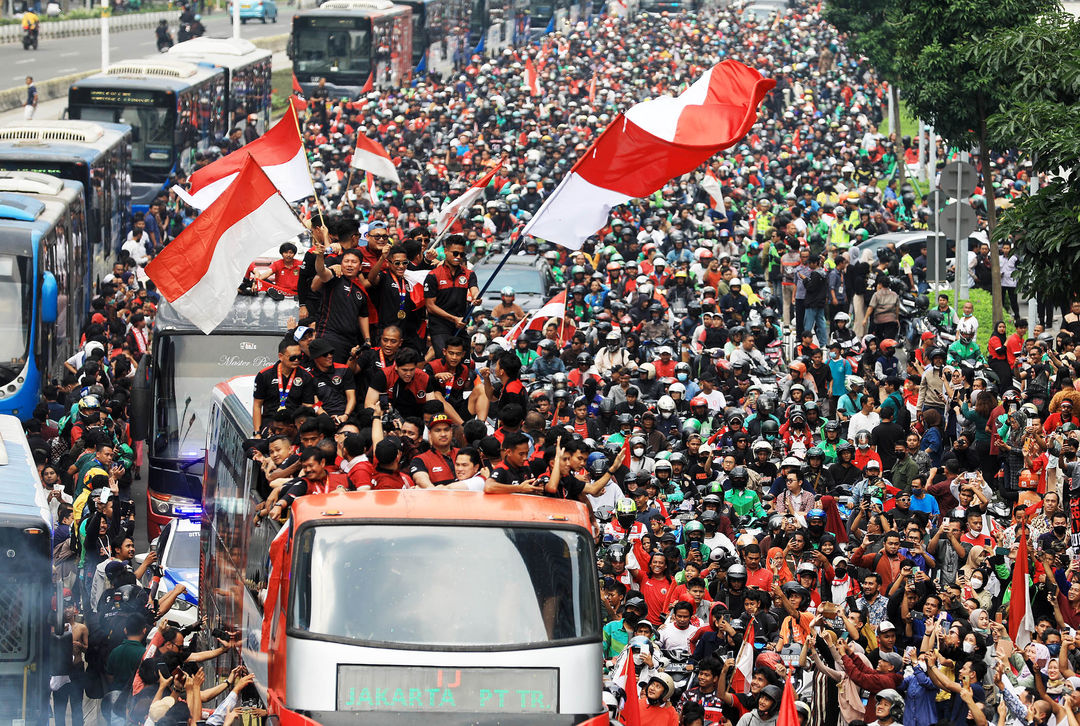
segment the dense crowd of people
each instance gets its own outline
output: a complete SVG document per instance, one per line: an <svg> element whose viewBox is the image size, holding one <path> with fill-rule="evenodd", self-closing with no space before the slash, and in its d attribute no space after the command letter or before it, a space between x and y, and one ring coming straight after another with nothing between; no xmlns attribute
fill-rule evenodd
<svg viewBox="0 0 1080 726"><path fill-rule="evenodd" d="M691 16L607 18L549 35L534 46L474 58L451 78L419 77L406 88L337 100L318 87L308 100L302 127L320 200L310 205L311 238L280 246L280 260L253 269L241 292L298 300L297 325L283 333L277 363L255 376L252 443L270 494L257 516L285 520L295 499L313 492L434 487L575 499L595 516L608 703L615 714L637 698L643 724L774 725L789 679L803 724L1075 724L1080 663L1072 648L1080 622L1080 582L1069 513L1078 443L1080 304L1040 300L1040 324L1030 331L1019 313L1010 247L1000 250L1011 324L981 320L928 286L925 248L873 244L883 232L927 229L928 209L897 172L917 162L917 141L880 133L887 89L809 5L762 17L732 7ZM239 666L225 683L206 689L199 663L235 649L237 633L218 632L210 644L167 622L182 585L158 600L143 585L156 574L153 553L136 566L130 488L140 457L126 425L133 369L151 346L157 294L140 269L192 216L173 198L139 219L84 328L85 343L27 425L56 514L56 571L69 597L52 680L56 723L83 724L83 713L117 726L232 721L253 678ZM580 252L517 234L573 163L617 112L646 97L676 92L722 58L735 58L777 80L750 135L708 164L722 194L708 192L703 168L614 213ZM539 317L495 278L502 300L486 306L473 266L506 255L532 259L551 296L565 294L562 314ZM347 166L358 132L378 140L393 156L403 184L369 183ZM485 195L438 240L433 231L437 212L480 174L502 162ZM1006 200L1026 192L1028 167L1015 157L993 158L994 193ZM989 248L977 245L959 273L986 287ZM524 83L526 55L538 69L542 94L534 97ZM1018 557L1026 558L1026 578L1014 579ZM639 686L624 682L629 659ZM984 211L982 189L969 201Z"/></svg>

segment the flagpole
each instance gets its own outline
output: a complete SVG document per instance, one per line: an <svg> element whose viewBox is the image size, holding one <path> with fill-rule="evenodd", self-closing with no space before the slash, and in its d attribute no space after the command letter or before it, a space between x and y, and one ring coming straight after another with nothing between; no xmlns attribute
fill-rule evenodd
<svg viewBox="0 0 1080 726"><path fill-rule="evenodd" d="M519 234L516 240L511 244L506 253L474 300L469 305L465 313L462 317L462 326L455 331L455 336L460 334L465 327L471 315L477 304L477 301L482 300L484 295L503 267L508 259L516 250L520 244L524 235Z"/></svg>
<svg viewBox="0 0 1080 726"><path fill-rule="evenodd" d="M306 153L306 149L304 149L305 167L307 171L314 195L320 218L320 226L326 227L324 215L323 206L317 192L314 187L314 181L310 169L310 165ZM300 128L298 117L298 113L290 96L290 108L302 147L304 148L303 134Z"/></svg>

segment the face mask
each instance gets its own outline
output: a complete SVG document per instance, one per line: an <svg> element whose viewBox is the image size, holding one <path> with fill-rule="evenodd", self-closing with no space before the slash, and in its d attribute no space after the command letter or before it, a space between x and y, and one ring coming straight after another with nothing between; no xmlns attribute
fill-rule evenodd
<svg viewBox="0 0 1080 726"><path fill-rule="evenodd" d="M972 643L966 641L962 644L962 648L965 653L972 653L975 649L975 645Z"/></svg>
<svg viewBox="0 0 1080 726"><path fill-rule="evenodd" d="M1060 643L1055 643L1053 644L1047 644L1047 648L1051 657L1055 658L1059 657L1061 645Z"/></svg>
<svg viewBox="0 0 1080 726"><path fill-rule="evenodd" d="M829 354L830 359L835 360L839 358L839 354L837 352L833 351Z"/></svg>
<svg viewBox="0 0 1080 726"><path fill-rule="evenodd" d="M678 373L677 376L677 380L681 382L684 382L688 380L688 375L685 373Z"/></svg>
<svg viewBox="0 0 1080 726"><path fill-rule="evenodd" d="M646 449L639 447L632 449L633 456L637 458L643 457Z"/></svg>
<svg viewBox="0 0 1080 726"><path fill-rule="evenodd" d="M981 523L973 526L969 526L969 531L971 535L978 535L981 531Z"/></svg>
<svg viewBox="0 0 1080 726"><path fill-rule="evenodd" d="M845 577L847 573L846 567L834 567L835 579L841 579Z"/></svg>
<svg viewBox="0 0 1080 726"><path fill-rule="evenodd" d="M1066 527L1062 526L1058 526L1053 528L1055 535L1059 537L1064 535L1066 532Z"/></svg>
<svg viewBox="0 0 1080 726"><path fill-rule="evenodd" d="M980 590L984 583L982 579L974 578L971 581L972 588L975 590Z"/></svg>

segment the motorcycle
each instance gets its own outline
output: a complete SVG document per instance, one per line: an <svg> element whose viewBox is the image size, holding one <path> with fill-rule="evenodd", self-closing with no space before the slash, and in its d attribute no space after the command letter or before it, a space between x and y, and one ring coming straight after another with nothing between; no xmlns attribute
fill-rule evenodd
<svg viewBox="0 0 1080 726"><path fill-rule="evenodd" d="M159 23L155 30L157 51L160 53L166 53L174 44L173 37L169 29L167 21L163 19Z"/></svg>
<svg viewBox="0 0 1080 726"><path fill-rule="evenodd" d="M24 29L22 40L22 44L25 51L33 48L35 51L38 47L38 43L39 31L37 25Z"/></svg>

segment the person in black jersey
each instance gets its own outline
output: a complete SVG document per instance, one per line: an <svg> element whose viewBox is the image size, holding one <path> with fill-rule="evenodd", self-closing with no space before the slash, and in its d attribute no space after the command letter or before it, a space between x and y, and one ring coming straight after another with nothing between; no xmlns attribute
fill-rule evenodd
<svg viewBox="0 0 1080 726"><path fill-rule="evenodd" d="M449 235L444 244L445 260L428 274L424 284L429 332L435 355L440 357L444 343L465 325L464 316L470 302L478 297L479 291L475 273L469 270L465 263L466 241L461 235Z"/></svg>
<svg viewBox="0 0 1080 726"><path fill-rule="evenodd" d="M422 354L427 350L424 341L427 318L423 286L408 279L405 274L408 264L408 258L404 247L399 245L386 248L373 265L367 276L368 292L376 309L380 330L393 325L403 332L404 344Z"/></svg>
<svg viewBox="0 0 1080 726"><path fill-rule="evenodd" d="M394 368L397 355L401 348L402 342L401 330L395 325L390 325L383 328L379 336L380 346L358 351L354 350L354 354L350 359L350 368L353 372L357 383L358 400L366 402L366 396L370 383L375 372Z"/></svg>
<svg viewBox="0 0 1080 726"><path fill-rule="evenodd" d="M424 370L429 377L429 390L440 392L464 421L475 416L483 420L487 420L489 405L482 386L476 387L476 375L466 357L467 343L463 337L452 337L445 342L442 359L432 361L425 366Z"/></svg>
<svg viewBox="0 0 1080 726"><path fill-rule="evenodd" d="M348 360L351 350L358 342L367 343L370 339L367 296L361 285L359 277L361 258L355 249L342 252L340 269L337 273L325 265L325 245L317 239L311 248L316 257L316 276L312 283L312 291L322 293L321 306L316 325L317 337L331 342L335 362L344 363Z"/></svg>
<svg viewBox="0 0 1080 726"><path fill-rule="evenodd" d="M518 432L507 435L502 444L502 462L493 468L491 476L486 481L484 491L490 494L515 493L544 494L544 487L538 484L528 465L529 447L529 439L525 434Z"/></svg>
<svg viewBox="0 0 1080 726"><path fill-rule="evenodd" d="M314 362L311 372L314 382L315 391L323 411L331 416L335 423L343 423L356 408L356 394L353 376L347 366L334 362L332 357L334 350L331 342L325 338L318 338L309 345L309 351Z"/></svg>
<svg viewBox="0 0 1080 726"><path fill-rule="evenodd" d="M279 362L260 371L255 377L252 415L254 432L258 433L262 428L264 420L268 422L273 419L275 413L280 410L290 411L302 405L310 405L314 403L315 386L312 376L299 365L302 356L300 347L291 335L280 341L278 353Z"/></svg>
<svg viewBox="0 0 1080 726"><path fill-rule="evenodd" d="M497 357L490 368L482 368L476 372L483 383L484 391L488 401L497 401L497 411L507 405L518 404L524 412L528 410L528 398L520 378L521 362L515 353L507 351ZM489 373L493 373L501 384L501 394L496 397Z"/></svg>

